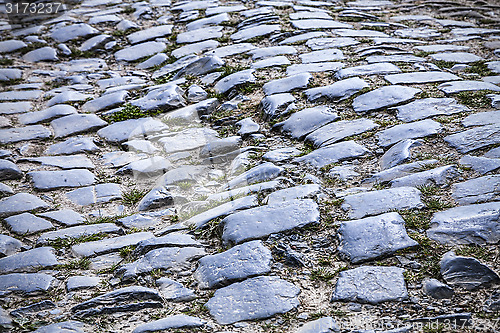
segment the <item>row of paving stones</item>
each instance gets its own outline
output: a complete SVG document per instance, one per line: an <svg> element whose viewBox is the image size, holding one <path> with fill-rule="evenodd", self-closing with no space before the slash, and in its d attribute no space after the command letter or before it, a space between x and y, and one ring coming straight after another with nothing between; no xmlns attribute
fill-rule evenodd
<svg viewBox="0 0 500 333"><path fill-rule="evenodd" d="M116 173L137 179L161 176L136 208L140 211L164 208L183 200L172 186L187 183L203 183L224 175L223 164L231 163L228 169L238 171L247 164L252 147L240 148L243 138L260 139L259 125L249 117L237 122L238 135L219 139L217 131L204 127L174 127L178 123L191 124L215 111L233 111L244 98L220 105L199 86L190 86L187 94L179 87L195 76L208 86L222 74L212 71L224 68L234 55L246 52L254 59L253 69L241 70L220 79L213 87L216 94L225 94L242 85L256 83L255 69L287 65L291 62L284 55L298 55L297 46L255 47L253 40L279 33L285 24L275 12L292 7L295 12L288 15L293 29L331 29L331 34L308 32L282 40L279 45L304 41L313 52L299 52L300 64L288 65L285 78L269 81L262 86L264 95L259 106L266 123L285 116L296 108L296 90L303 90L308 102L335 101L356 95L352 102L355 119L340 120L346 115L324 106L304 108L273 127L316 148L302 157L299 149L288 147L272 150L261 156L267 161L229 180L218 193L199 191L215 201L278 188L279 177L285 174L288 160L302 168L308 165L318 173L332 164L370 156L373 149L350 138L377 130L375 146L382 149L381 170L365 180L369 184L389 183L389 190L353 189L362 193L338 195L348 220L339 224L339 256L355 264L389 256L400 250L416 247L418 243L407 235L404 218L393 210L424 209L420 187L432 185L444 186L460 177L456 165L436 166L436 159L409 163L413 148L423 144L421 138L432 137L450 129L430 117L471 112L453 98L412 99L423 90L403 85L446 82L436 87L448 95L471 90L499 90L495 84L487 81L460 80L460 76L426 65L430 70L404 73L393 63L424 63L427 59L406 54L370 55L385 52L384 47L366 51L368 65L346 67L338 61L347 60L340 47L358 44L357 38L372 38L376 44L423 43L409 38L437 38L441 33L431 29L397 27L394 38L380 31L351 29L353 25L333 20L326 10L311 6L330 6L321 2L258 2L253 10L243 5L223 7L211 1L174 4L170 10L178 15L173 25L168 13L159 19L160 25L127 34L126 47L114 53L114 60L130 62L152 56L136 68L155 67L169 58L161 52L173 41L180 45L169 56L179 59L152 73L155 78L178 70L169 83L149 86L143 76L105 78L86 76L105 92L98 97L82 74L69 78L69 89L55 89L44 95L40 86L12 87L0 95L8 115L24 112L18 121L25 126L1 130L2 143L9 144L53 137L60 138L95 131L106 143L123 145L130 152L114 151L103 155L101 162L115 168ZM270 273L273 259L269 249L256 239L320 223L320 206L310 198L320 192L320 186L302 185L274 192L263 201L255 194L235 199L180 222L152 232L142 231L123 235L123 230L114 223L83 225L83 216L69 209L35 215L35 211L49 209L49 204L33 195L5 189L9 197L0 202L1 212L10 230L19 236L43 232L35 241L40 247L32 249L6 235L6 258L0 260L6 291L48 290L54 277L34 271L56 267L60 262L50 244L57 240L104 234L111 237L70 246L72 255L120 264L114 272L124 282L158 270L187 275L200 257L194 276L200 289L218 289L205 306L219 324L266 318L298 308L300 287ZM488 175L452 185L452 197L460 204L475 204L453 208L433 215L429 237L445 244L494 244L498 242L498 175ZM100 151L89 137L76 137L48 146L44 156L25 160L68 170L26 172L35 190L46 191L79 187L64 194L70 202L83 206L121 198L120 185L96 182L91 159L72 154ZM163 300L191 301L197 293L172 280L162 277L155 282L160 291L140 286L125 287L94 297L68 309L75 318L163 307ZM365 266L341 272L330 300L376 304L410 299L401 267ZM470 115L461 122L468 130L444 136L444 141L464 154L499 143L498 111ZM441 276L448 285L473 289L499 282L498 274L477 260L448 253L441 258ZM90 12L89 22L53 27L49 37L61 43L92 37L80 45L81 52L97 48L114 49L111 38L92 26L121 19ZM180 231L190 228L202 229L220 217L222 243L234 247L217 255L205 255L212 250ZM162 122L148 117L108 124L101 115L120 112L125 101L145 112L158 109L175 111L167 113ZM148 332L171 328L206 326L206 320L178 315L137 326L133 332ZM459 162L483 175L499 168L495 148L481 156L465 155ZM439 61L469 63L484 59L476 55L437 45L428 58ZM145 228L159 225L155 218L172 214L170 210L137 214L116 221L127 228ZM105 71L111 63L96 59L65 62L58 68L68 72ZM390 107L396 107L397 118L405 123L382 129L370 116ZM56 61L56 50L48 46L24 54L24 62ZM336 71L336 83L308 89L315 72ZM304 325L299 331L337 330L337 325L329 316ZM99 282L96 278L75 277L67 281L66 289L95 288ZM453 290L435 279L424 284L429 294L450 296ZM451 35L497 34L497 29L453 28ZM389 85L363 93L373 82L359 75L384 75ZM117 251L134 245L137 260L121 264ZM5 179L20 179L25 174L13 163L6 160ZM151 7L137 4L133 16L139 22L149 20ZM359 2L358 16L390 2ZM70 321L39 329L83 329L83 323ZM227 12L237 12L241 19L233 30L222 24L231 20ZM28 112L42 96L49 96L43 111ZM121 32L140 25L125 19L116 26ZM7 41L8 52L25 47L15 41ZM219 48L221 37L226 36L235 44ZM8 80L21 78L22 73L5 71ZM41 301L31 311L56 307ZM145 87L144 95L135 99L130 92ZM337 174L343 177L350 169L338 165ZM200 159L200 165L186 164L186 159ZM442 25L463 26L459 23L437 21ZM497 72L497 61L486 65ZM80 112L66 103L80 104ZM209 50L202 58L191 55ZM201 8L207 17L198 19ZM177 23L191 21L183 28ZM51 128L37 124L49 122ZM427 164L431 169L419 171Z"/></svg>

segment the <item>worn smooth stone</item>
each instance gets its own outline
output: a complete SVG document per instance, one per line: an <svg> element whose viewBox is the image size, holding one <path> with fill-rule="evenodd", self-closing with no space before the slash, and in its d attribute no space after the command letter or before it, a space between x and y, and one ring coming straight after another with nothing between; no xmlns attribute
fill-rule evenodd
<svg viewBox="0 0 500 333"><path fill-rule="evenodd" d="M324 100L332 100L350 97L357 92L362 89L368 87L368 84L363 80L359 78L355 77L335 82L331 85L309 89L305 91L308 100L312 102Z"/></svg>
<svg viewBox="0 0 500 333"><path fill-rule="evenodd" d="M67 280L66 284L66 288L68 292L84 289L88 289L92 288L97 287L101 280L102 279L98 277L84 276L72 276Z"/></svg>
<svg viewBox="0 0 500 333"><path fill-rule="evenodd" d="M418 72L404 73L387 75L383 78L392 84L408 84L431 83L458 80L461 78L453 74L445 72L437 71L429 71L427 72Z"/></svg>
<svg viewBox="0 0 500 333"><path fill-rule="evenodd" d="M330 123L316 130L305 137L305 141L312 143L316 147L323 147L340 141L348 137L357 135L374 129L379 126L371 120L364 118L352 120L344 120Z"/></svg>
<svg viewBox="0 0 500 333"><path fill-rule="evenodd" d="M54 228L53 224L46 220L29 213L22 213L22 214L11 216L4 219L5 222L11 231L19 235L24 235L31 234L48 230Z"/></svg>
<svg viewBox="0 0 500 333"><path fill-rule="evenodd" d="M51 61L55 61L59 60L57 56L57 53L55 49L51 47L44 47L29 52L27 53L23 56L23 60L29 62Z"/></svg>
<svg viewBox="0 0 500 333"><path fill-rule="evenodd" d="M187 151L202 147L208 143L216 139L218 135L217 131L207 128L188 128L188 129L181 131L174 135L162 138L159 141L166 153L169 154L181 151Z"/></svg>
<svg viewBox="0 0 500 333"><path fill-rule="evenodd" d="M39 198L31 194L27 193L18 193L0 201L0 216L4 217L13 215L29 211L33 211L48 208L49 206L48 204Z"/></svg>
<svg viewBox="0 0 500 333"><path fill-rule="evenodd" d="M31 112L23 114L18 117L18 121L22 124L27 125L36 124L38 123L52 120L52 119L77 113L77 110L72 106L64 104L55 105L41 111Z"/></svg>
<svg viewBox="0 0 500 333"><path fill-rule="evenodd" d="M255 60L272 57L274 56L287 54L290 55L297 54L297 50L295 47L291 46L270 46L272 47L267 47L254 49L246 53L252 55L252 59Z"/></svg>
<svg viewBox="0 0 500 333"><path fill-rule="evenodd" d="M101 234L120 233L120 228L112 223L100 223L98 224L86 225L70 227L54 231L42 233L37 240L37 245L48 245L52 241L59 239L74 239L79 238L84 236L88 236L97 234Z"/></svg>
<svg viewBox="0 0 500 333"><path fill-rule="evenodd" d="M292 20L291 23L294 28L302 30L313 29L335 29L348 28L352 28L352 25L331 20L319 19L305 19L301 20Z"/></svg>
<svg viewBox="0 0 500 333"><path fill-rule="evenodd" d="M429 56L434 60L439 61L455 62L460 63L469 63L479 61L484 59L474 54L465 52L445 52L443 53L436 53Z"/></svg>
<svg viewBox="0 0 500 333"><path fill-rule="evenodd" d="M474 128L461 132L450 135L445 137L444 140L445 141L460 152L465 153L495 144L500 143L500 123L496 123L494 124L488 125Z"/></svg>
<svg viewBox="0 0 500 333"><path fill-rule="evenodd" d="M167 247L150 251L138 260L124 265L117 269L117 274L122 276L122 279L126 280L151 271L157 269L159 269L171 272L181 272L189 268L192 261L205 255L205 250L198 247Z"/></svg>
<svg viewBox="0 0 500 333"><path fill-rule="evenodd" d="M170 112L166 114L163 118L164 121L168 123L170 121L176 124L181 123L190 123L199 121L202 116L206 115L210 115L220 104L217 98L210 98L201 101L195 104L192 104L187 106Z"/></svg>
<svg viewBox="0 0 500 333"><path fill-rule="evenodd" d="M50 287L55 278L49 275L40 273L12 273L14 274L0 275L0 296L9 295L7 294L14 293L24 295L39 293L47 291Z"/></svg>
<svg viewBox="0 0 500 333"><path fill-rule="evenodd" d="M264 25L260 25L240 30L230 36L232 41L237 42L246 41L256 37L265 36L270 34L276 31L281 31L281 25L268 25L262 24Z"/></svg>
<svg viewBox="0 0 500 333"><path fill-rule="evenodd" d="M37 333L56 333L54 332L61 333L84 333L84 323L77 321L72 320L68 320L63 322L55 323L41 327L34 332Z"/></svg>
<svg viewBox="0 0 500 333"><path fill-rule="evenodd" d="M241 137L245 137L251 134L256 133L260 130L260 125L253 120L253 119L249 117L250 118L245 118L241 120L234 124L240 127L237 133L237 134L243 136Z"/></svg>
<svg viewBox="0 0 500 333"><path fill-rule="evenodd" d="M144 42L155 39L159 37L163 37L171 34L173 25L161 25L155 26L150 28L138 31L128 35L127 38L131 44L135 44Z"/></svg>
<svg viewBox="0 0 500 333"><path fill-rule="evenodd" d="M175 302L187 302L196 299L196 295L193 290L185 287L181 284L168 278L164 277L155 281L158 286L161 294L165 300Z"/></svg>
<svg viewBox="0 0 500 333"><path fill-rule="evenodd" d="M289 93L281 93L283 94L278 94L267 96L261 100L258 108L264 113L264 120L268 121L278 116L284 109L290 105L296 100L294 96Z"/></svg>
<svg viewBox="0 0 500 333"><path fill-rule="evenodd" d="M174 329L194 329L203 327L206 325L206 321L195 317L189 316L183 314L179 314L161 319L137 326L131 333L146 333L162 331Z"/></svg>
<svg viewBox="0 0 500 333"><path fill-rule="evenodd" d="M300 155L301 151L298 149L294 147L284 147L286 148L281 148L273 150L268 152L262 156L262 159L267 161L277 163L275 162L280 162L288 160L292 158L293 157Z"/></svg>
<svg viewBox="0 0 500 333"><path fill-rule="evenodd" d="M454 184L452 187L452 198L460 204L467 204L483 202L493 200L498 200L500 193L500 175L493 175L489 176L485 176Z"/></svg>
<svg viewBox="0 0 500 333"><path fill-rule="evenodd" d="M0 71L0 81L5 81L18 80L22 78L22 71L18 69L6 68L1 68Z"/></svg>
<svg viewBox="0 0 500 333"><path fill-rule="evenodd" d="M39 163L43 166L54 166L59 167L63 169L73 169L77 168L88 169L94 169L95 167L91 160L83 154L82 155L64 156L44 156L32 158L27 158L24 160L31 162Z"/></svg>
<svg viewBox="0 0 500 333"><path fill-rule="evenodd" d="M465 106L460 104L453 98L427 98L423 99L420 99L404 105L396 107L398 119L408 122L427 118L439 115L450 115L470 111L470 109Z"/></svg>
<svg viewBox="0 0 500 333"><path fill-rule="evenodd" d="M105 61L105 60L97 58L91 58L89 59L82 59L72 60L68 62L57 65L61 70L67 71L71 73L76 72L91 72L109 69Z"/></svg>
<svg viewBox="0 0 500 333"><path fill-rule="evenodd" d="M375 215L394 210L417 208L422 208L423 204L420 198L420 191L412 187L397 187L399 188L394 188L349 195L345 197L341 208L348 213L349 218L362 218L366 216Z"/></svg>
<svg viewBox="0 0 500 333"><path fill-rule="evenodd" d="M442 127L439 123L429 119L398 125L396 125L380 132L377 135L379 145L383 147L387 147L392 145L402 140L420 138L425 137L439 133L442 131Z"/></svg>
<svg viewBox="0 0 500 333"><path fill-rule="evenodd" d="M0 159L0 180L12 180L19 179L23 177L23 175L22 171L18 168L16 164L8 160Z"/></svg>
<svg viewBox="0 0 500 333"><path fill-rule="evenodd" d="M31 179L34 187L39 190L51 190L69 187L79 187L92 184L95 180L94 174L85 169L71 169L73 170L55 171L34 171L27 174Z"/></svg>
<svg viewBox="0 0 500 333"><path fill-rule="evenodd" d="M229 215L239 210L242 210L258 206L257 196L254 195L236 199L226 203L220 205L196 215L183 222L186 226L193 226L197 228L201 228L205 226L208 222L217 218Z"/></svg>
<svg viewBox="0 0 500 333"><path fill-rule="evenodd" d="M92 114L75 114L73 115L69 115L52 121L51 125L54 130L55 136L57 138L96 130L107 125L107 122L103 120L96 115Z"/></svg>
<svg viewBox="0 0 500 333"><path fill-rule="evenodd" d="M158 176L163 174L167 171L172 168L172 164L165 158L161 156L153 156L153 157L132 162L117 170L116 173L120 175L127 174L132 175L134 179Z"/></svg>
<svg viewBox="0 0 500 333"><path fill-rule="evenodd" d="M149 117L146 118L132 119L114 123L103 128L98 131L97 134L108 142L111 143L120 143L136 138L141 138L168 129L166 125L160 121Z"/></svg>
<svg viewBox="0 0 500 333"><path fill-rule="evenodd" d="M396 55L369 56L365 59L368 63L387 62L396 62L414 63L425 62L426 60L425 58L413 56L414 55L402 55L394 54Z"/></svg>
<svg viewBox="0 0 500 333"><path fill-rule="evenodd" d="M237 54L243 53L256 49L256 48L257 47L250 43L237 43L239 44L234 44L221 47L219 47L211 51L207 52L206 51L206 55L211 55L216 56L222 58Z"/></svg>
<svg viewBox="0 0 500 333"><path fill-rule="evenodd" d="M279 176L284 170L283 168L277 166L270 162L266 162L255 167L249 170L234 178L227 183L226 188L230 189L240 187L246 185L271 180Z"/></svg>
<svg viewBox="0 0 500 333"><path fill-rule="evenodd" d="M12 101L29 100L33 100L38 99L41 95L42 91L40 90L26 90L18 91L14 90L10 90L8 91L0 92L0 101Z"/></svg>
<svg viewBox="0 0 500 333"><path fill-rule="evenodd" d="M94 143L92 138L86 137L74 137L66 140L66 141L48 146L46 150L45 149L45 154L50 155L69 155L81 153L90 153L98 151L99 149Z"/></svg>
<svg viewBox="0 0 500 333"><path fill-rule="evenodd" d="M289 76L295 75L306 72L311 73L323 72L336 71L343 67L343 63L339 62L316 62L318 63L297 64L293 64L287 67L286 73L288 77Z"/></svg>
<svg viewBox="0 0 500 333"><path fill-rule="evenodd" d="M153 233L147 232L140 232L122 236L111 238L78 244L72 246L71 249L74 254L80 257L89 257L108 253L117 251L122 248L129 246L135 245L142 240L154 237Z"/></svg>
<svg viewBox="0 0 500 333"><path fill-rule="evenodd" d="M52 248L48 247L41 247L19 253L0 259L0 273L3 274L21 272L30 272L37 271L41 269L53 267L59 263Z"/></svg>
<svg viewBox="0 0 500 333"><path fill-rule="evenodd" d="M293 160L293 162L306 163L318 169L329 164L365 156L369 151L365 147L351 140L349 141L339 142L334 144L322 147L304 156L298 157Z"/></svg>
<svg viewBox="0 0 500 333"><path fill-rule="evenodd" d="M308 53L304 53L300 55L299 56L299 57L302 61L302 63L314 63L328 61L341 60L345 58L342 51L338 49L324 49L322 50L315 51Z"/></svg>
<svg viewBox="0 0 500 333"><path fill-rule="evenodd" d="M470 168L475 171L480 172L478 173L483 174L500 169L500 158L491 159L491 158L471 156L472 155L464 155L459 161L460 165Z"/></svg>
<svg viewBox="0 0 500 333"><path fill-rule="evenodd" d="M149 69L162 64L166 61L167 61L169 57L166 54L162 53L157 53L151 57L135 66L138 69Z"/></svg>
<svg viewBox="0 0 500 333"><path fill-rule="evenodd" d="M368 183L380 183L389 182L397 178L407 176L424 169L437 165L438 160L434 159L429 159L410 163L398 165L379 172L368 178L362 181Z"/></svg>
<svg viewBox="0 0 500 333"><path fill-rule="evenodd" d="M163 186L153 188L151 191L150 191L142 198L138 204L138 211L145 211L153 209L160 208L166 206L172 206L174 202L174 196Z"/></svg>
<svg viewBox="0 0 500 333"><path fill-rule="evenodd" d="M308 73L302 73L282 79L275 80L267 82L263 87L263 90L266 95L271 95L273 94L289 92L293 90L306 88L308 85L312 77L312 75Z"/></svg>
<svg viewBox="0 0 500 333"><path fill-rule="evenodd" d="M392 106L411 100L415 95L421 91L420 89L409 87L393 85L379 88L359 96L354 99L352 106L357 113L363 113L383 108Z"/></svg>
<svg viewBox="0 0 500 333"><path fill-rule="evenodd" d="M485 125L500 123L500 111L490 111L488 112L480 112L471 114L464 119L462 120L462 124L466 127L474 126Z"/></svg>
<svg viewBox="0 0 500 333"><path fill-rule="evenodd" d="M20 241L10 236L2 234L0 234L0 258L8 256L16 253L20 251L23 245Z"/></svg>
<svg viewBox="0 0 500 333"><path fill-rule="evenodd" d="M0 53L9 53L23 48L27 46L27 44L22 41L18 40L5 40L0 42Z"/></svg>
<svg viewBox="0 0 500 333"><path fill-rule="evenodd" d="M217 83L214 87L215 91L219 93L225 93L236 86L241 85L247 83L252 83L257 82L253 74L254 70L249 68L249 70L245 70L234 73L225 77L217 82Z"/></svg>
<svg viewBox="0 0 500 333"><path fill-rule="evenodd" d="M40 139L45 139L51 137L52 133L49 129L41 125L32 125L30 126L20 127L8 129L0 129L0 143L3 144L14 143L22 141L26 141Z"/></svg>
<svg viewBox="0 0 500 333"><path fill-rule="evenodd" d="M354 302L374 304L390 301L402 301L408 298L408 294L403 275L404 269L396 267L386 266L364 266L341 272L332 296L332 301Z"/></svg>
<svg viewBox="0 0 500 333"><path fill-rule="evenodd" d="M24 113L29 111L33 108L33 104L30 102L3 102L2 104L1 102L0 114L9 114ZM1 74L0 77L1 79Z"/></svg>
<svg viewBox="0 0 500 333"><path fill-rule="evenodd" d="M457 170L455 166L451 165L448 165L437 168L420 172L418 172L395 179L390 182L391 187L411 186L415 187L420 186L430 186L434 185L443 186L447 185L455 178L459 175Z"/></svg>
<svg viewBox="0 0 500 333"><path fill-rule="evenodd" d="M296 199L311 198L315 196L320 193L320 189L319 185L315 184L307 184L305 185L301 185L285 189L280 190L273 192L267 196L264 200L264 202L271 205L293 200Z"/></svg>
<svg viewBox="0 0 500 333"><path fill-rule="evenodd" d="M212 40L208 40L206 41L202 41L197 43L189 44L186 45L176 49L172 51L171 55L176 58L181 58L187 55L194 54L202 53L202 52L214 49L218 47L220 43L218 41Z"/></svg>
<svg viewBox="0 0 500 333"><path fill-rule="evenodd" d="M156 42L152 41L150 42L146 42L125 48L116 52L114 55L117 61L125 61L129 62L138 60L145 57L151 56L157 53L161 52L166 48L166 44L162 42Z"/></svg>
<svg viewBox="0 0 500 333"><path fill-rule="evenodd" d="M173 84L168 84L168 85L149 91L147 95L141 98L131 101L130 104L138 107L142 110L148 111L151 110L160 110L165 111L176 108L180 107L185 106L185 100L182 95L183 95L183 91L177 85Z"/></svg>
<svg viewBox="0 0 500 333"><path fill-rule="evenodd" d="M234 198L243 195L247 195L253 193L258 193L258 192L274 190L278 187L279 183L278 181L270 181L266 182L259 183L222 192L213 194L208 197L207 200L212 201L222 201Z"/></svg>
<svg viewBox="0 0 500 333"><path fill-rule="evenodd" d="M113 39L110 35L102 34L91 38L87 40L83 43L82 44L79 49L84 52L89 51L90 51L101 48L108 42L109 42Z"/></svg>
<svg viewBox="0 0 500 333"><path fill-rule="evenodd" d="M225 287L216 291L214 295L205 305L211 314L219 324L229 324L245 320L252 320L268 318L276 314L285 313L300 305L297 297L301 290L294 285L277 277L264 276L250 279Z"/></svg>
<svg viewBox="0 0 500 333"><path fill-rule="evenodd" d="M366 218L362 219L343 222L340 226L339 231L340 238L339 253L353 263L357 263L381 257L392 254L400 250L418 245L418 243L409 237L406 232L405 226L405 222L399 214L394 212Z"/></svg>
<svg viewBox="0 0 500 333"><path fill-rule="evenodd" d="M339 119L339 117L330 107L324 106L316 106L318 107L309 108L293 113L288 119L275 125L277 127L281 129L281 131L296 139L303 139L306 135L323 126Z"/></svg>
<svg viewBox="0 0 500 333"><path fill-rule="evenodd" d="M222 239L226 243L233 243L237 244L249 240L262 238L274 233L290 230L295 228L299 228L312 223L318 223L319 219L319 213L318 206L312 199L299 199L277 204L258 207L235 213L227 217L221 222L224 227ZM259 221L269 221L264 225Z"/></svg>
<svg viewBox="0 0 500 333"><path fill-rule="evenodd" d="M38 215L49 219L50 220L57 222L66 226L72 226L85 223L84 217L80 214L72 210L68 209L61 209L63 210L52 211L44 213L38 214Z"/></svg>
<svg viewBox="0 0 500 333"><path fill-rule="evenodd" d="M356 39L349 37L326 37L324 38L315 38L307 40L306 45L314 51L319 50L330 48L344 47L351 46L359 44L359 43Z"/></svg>
<svg viewBox="0 0 500 333"><path fill-rule="evenodd" d="M157 182L166 186L180 183L185 182L191 182L195 183L202 177L206 176L207 168L203 166L187 165L182 165L175 169L169 171L162 176Z"/></svg>
<svg viewBox="0 0 500 333"><path fill-rule="evenodd" d="M162 302L161 295L156 290L149 288L138 286L131 286L113 290L107 293L90 299L71 308L71 311L78 317L83 317L96 314L105 313L122 312L120 306L114 307L107 307L107 305L117 305L125 302L142 301L146 307L153 304L146 302L149 301Z"/></svg>
<svg viewBox="0 0 500 333"><path fill-rule="evenodd" d="M462 287L468 290L474 290L479 288L488 286L492 284L496 284L500 282L500 277L493 270L476 259L468 257L456 256L454 252L450 251L445 254L441 260L440 265L441 266L440 271L445 281L450 285L454 287Z"/></svg>
<svg viewBox="0 0 500 333"><path fill-rule="evenodd" d="M217 25L221 23L229 21L230 19L229 15L226 13L220 13L220 14L196 20L191 22L186 25L187 31L192 30L199 29L212 25Z"/></svg>
<svg viewBox="0 0 500 333"><path fill-rule="evenodd" d="M204 247L201 243L193 238L193 236L185 234L175 232L171 232L161 237L156 237L143 240L138 243L134 252L135 254L142 255L152 250L165 247Z"/></svg>
<svg viewBox="0 0 500 333"><path fill-rule="evenodd" d="M447 285L435 279L425 279L424 282L423 289L426 294L436 299L450 299L453 297L454 293L453 289Z"/></svg>
<svg viewBox="0 0 500 333"><path fill-rule="evenodd" d="M480 245L491 244L497 244L500 240L500 227L498 221L498 217L500 213L500 202L491 202L480 204L456 207L440 212L435 213L430 223L431 227L427 232L428 237L443 244L451 244L455 245L472 244Z"/></svg>
<svg viewBox="0 0 500 333"><path fill-rule="evenodd" d="M56 95L47 102L47 106L53 106L57 104L62 104L76 102L82 102L88 99L88 98L92 98L92 95L84 94L77 91L70 90L66 90Z"/></svg>
<svg viewBox="0 0 500 333"><path fill-rule="evenodd" d="M178 34L176 40L178 44L191 43L198 42L210 39L214 39L222 37L222 31L223 27L219 26L209 27L198 29L188 31L184 32Z"/></svg>
<svg viewBox="0 0 500 333"><path fill-rule="evenodd" d="M448 82L440 84L437 88L447 94L452 94L464 91L476 91L485 90L500 91L500 87L494 84L488 82L480 81L464 80L462 81Z"/></svg>
<svg viewBox="0 0 500 333"><path fill-rule="evenodd" d="M262 242L257 240L248 242L234 247L227 251L217 254L204 257L200 259L198 268L193 276L198 280L200 288L205 289L214 288L226 285L236 281L243 280L253 276L266 274L270 271L272 258L271 251L263 246Z"/></svg>
<svg viewBox="0 0 500 333"><path fill-rule="evenodd" d="M382 170L386 170L390 168L394 167L405 162L409 160L411 156L411 149L422 145L421 141L409 139L405 139L400 141L394 145L379 159L379 163Z"/></svg>
<svg viewBox="0 0 500 333"><path fill-rule="evenodd" d="M335 75L336 78L342 79L354 76L365 75L381 75L385 74L398 73L402 71L395 65L391 63L386 63L382 62L378 63L353 67L345 68L338 71Z"/></svg>
<svg viewBox="0 0 500 333"><path fill-rule="evenodd" d="M50 37L58 42L63 43L77 38L91 36L99 33L99 31L87 24L83 23L79 23L77 24L73 24L62 27L54 30L50 35Z"/></svg>
<svg viewBox="0 0 500 333"><path fill-rule="evenodd" d="M100 97L89 101L85 103L82 107L82 111L87 112L92 112L92 113L100 111L109 109L120 105L124 103L126 98L128 97L128 92L123 90L103 95Z"/></svg>
<svg viewBox="0 0 500 333"><path fill-rule="evenodd" d="M439 45L441 44L435 44L437 45L432 45L418 46L414 47L414 49L425 52L429 52L434 53L438 52L451 51L465 51L470 49L470 47L466 46L457 45L449 44L445 44Z"/></svg>

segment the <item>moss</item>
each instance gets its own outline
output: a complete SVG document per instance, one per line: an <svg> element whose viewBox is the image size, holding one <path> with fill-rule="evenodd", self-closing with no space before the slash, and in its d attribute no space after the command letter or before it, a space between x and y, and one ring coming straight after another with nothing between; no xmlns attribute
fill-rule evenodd
<svg viewBox="0 0 500 333"><path fill-rule="evenodd" d="M494 75L494 74L488 67L486 63L486 61L478 61L469 64L469 67L465 68L464 72L467 73L473 73L477 74L481 76L487 76Z"/></svg>
<svg viewBox="0 0 500 333"><path fill-rule="evenodd" d="M125 205L132 206L139 202L145 195L147 192L147 190L143 190L133 189L131 190L126 192L122 194L122 201Z"/></svg>
<svg viewBox="0 0 500 333"><path fill-rule="evenodd" d="M0 66L9 66L13 64L13 60L11 59L5 58L1 58L0 61Z"/></svg>
<svg viewBox="0 0 500 333"><path fill-rule="evenodd" d="M162 112L158 110L154 110L144 111L138 107L130 104L126 104L122 109L109 115L105 117L107 121L116 122L127 120L130 119L135 119L157 115Z"/></svg>
<svg viewBox="0 0 500 333"><path fill-rule="evenodd" d="M82 258L84 259L79 259L73 260L66 264L63 264L57 265L57 269L62 270L85 270L89 269L90 265L90 260L87 258Z"/></svg>
<svg viewBox="0 0 500 333"><path fill-rule="evenodd" d="M457 63L455 62L440 60L435 60L434 63L437 66L442 69L447 69L452 67Z"/></svg>
<svg viewBox="0 0 500 333"><path fill-rule="evenodd" d="M484 108L489 107L491 103L491 99L487 95L493 92L491 91L463 91L456 94L455 97L457 98L458 102L467 106L472 107Z"/></svg>
<svg viewBox="0 0 500 333"><path fill-rule="evenodd" d="M81 236L76 238L60 238L53 240L48 241L48 245L52 247L57 249L68 248L76 244L78 244L93 241L97 241L105 238L107 234L101 233L97 233L97 234Z"/></svg>

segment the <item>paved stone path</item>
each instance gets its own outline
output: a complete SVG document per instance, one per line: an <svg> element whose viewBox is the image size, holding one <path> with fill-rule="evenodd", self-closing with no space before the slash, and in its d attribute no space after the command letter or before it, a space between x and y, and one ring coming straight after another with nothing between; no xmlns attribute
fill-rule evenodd
<svg viewBox="0 0 500 333"><path fill-rule="evenodd" d="M66 13L22 26L3 15L0 21L0 216L3 220L0 238L0 332L145 332L191 330L206 332L423 332L458 332L497 332L500 307L500 110L500 5L494 1L308 0L155 0L137 1L87 0L69 6Z"/></svg>

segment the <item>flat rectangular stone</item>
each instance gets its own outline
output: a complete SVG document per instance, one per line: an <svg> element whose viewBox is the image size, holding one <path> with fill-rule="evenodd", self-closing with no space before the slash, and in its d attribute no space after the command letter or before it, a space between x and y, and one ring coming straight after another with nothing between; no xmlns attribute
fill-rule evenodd
<svg viewBox="0 0 500 333"><path fill-rule="evenodd" d="M75 245L72 246L71 249L74 254L80 257L88 257L115 252L124 247L137 245L140 241L154 237L153 233L147 232L140 232L138 233L133 233L128 235L105 239L97 241L88 242Z"/></svg>
<svg viewBox="0 0 500 333"><path fill-rule="evenodd" d="M356 194L346 196L342 205L342 209L348 212L349 218L362 218L366 216L375 215L399 209L422 208L424 205L420 197L420 191L412 187L399 187L392 189L387 189Z"/></svg>

